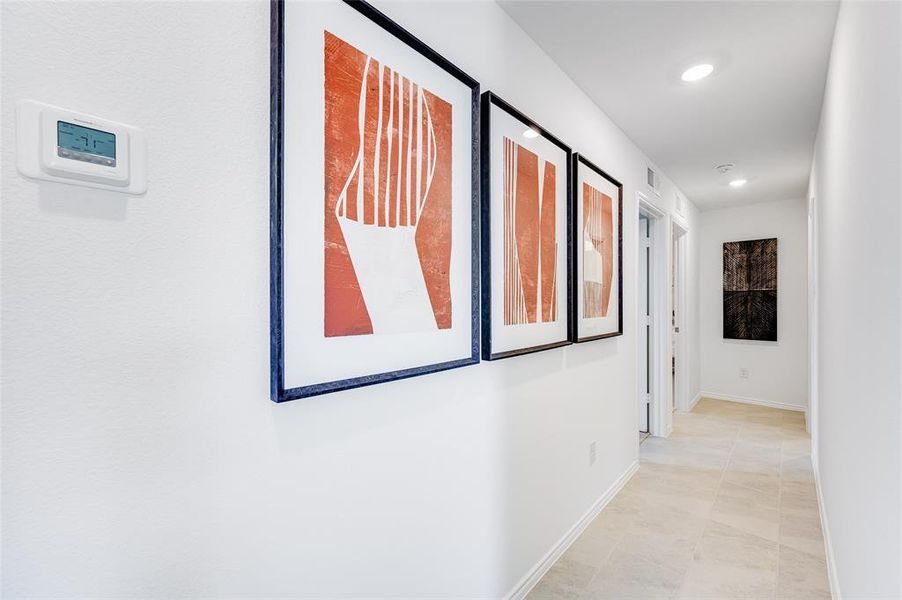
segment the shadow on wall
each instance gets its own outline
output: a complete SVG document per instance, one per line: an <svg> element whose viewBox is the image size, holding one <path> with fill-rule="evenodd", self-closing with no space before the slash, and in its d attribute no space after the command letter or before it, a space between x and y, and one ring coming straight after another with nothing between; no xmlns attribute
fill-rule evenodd
<svg viewBox="0 0 902 600"><path fill-rule="evenodd" d="M51 213L83 218L122 221L126 220L130 199L120 192L90 188L51 182L36 182L38 189L39 205L41 210Z"/></svg>
<svg viewBox="0 0 902 600"><path fill-rule="evenodd" d="M726 344L730 344L742 346L753 346L776 347L780 346L779 341L750 340L743 340L724 338L721 340Z"/></svg>

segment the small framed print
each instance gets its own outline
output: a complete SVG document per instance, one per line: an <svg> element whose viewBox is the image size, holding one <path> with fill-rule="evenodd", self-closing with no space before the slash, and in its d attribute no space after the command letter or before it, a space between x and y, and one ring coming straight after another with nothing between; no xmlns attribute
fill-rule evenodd
<svg viewBox="0 0 902 600"><path fill-rule="evenodd" d="M569 246L570 219L571 149L536 123L490 92L482 95L482 325L483 359L494 360L554 348L570 344L568 335L570 307L570 253Z"/></svg>
<svg viewBox="0 0 902 600"><path fill-rule="evenodd" d="M573 180L574 200L572 209L574 216L573 243L575 272L572 280L574 301L571 338L573 342L582 342L623 335L622 282L622 184L579 154L573 154Z"/></svg>
<svg viewBox="0 0 902 600"><path fill-rule="evenodd" d="M365 1L273 2L271 69L271 394L276 403L474 364L479 361L479 154L479 84Z"/></svg>

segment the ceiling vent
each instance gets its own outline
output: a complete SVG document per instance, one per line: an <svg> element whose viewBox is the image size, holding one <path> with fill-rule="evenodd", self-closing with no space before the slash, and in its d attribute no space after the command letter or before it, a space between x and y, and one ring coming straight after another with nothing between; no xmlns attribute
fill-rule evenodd
<svg viewBox="0 0 902 600"><path fill-rule="evenodd" d="M647 167L647 184L650 188L656 192L659 190L659 180L658 175L651 167Z"/></svg>

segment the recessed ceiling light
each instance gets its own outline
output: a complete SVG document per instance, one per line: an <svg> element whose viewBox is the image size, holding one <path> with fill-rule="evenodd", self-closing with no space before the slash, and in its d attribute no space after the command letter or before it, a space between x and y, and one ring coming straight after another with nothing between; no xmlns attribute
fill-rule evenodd
<svg viewBox="0 0 902 600"><path fill-rule="evenodd" d="M747 179L737 179L729 182L730 187L738 188L743 186L747 183Z"/></svg>
<svg viewBox="0 0 902 600"><path fill-rule="evenodd" d="M705 63L693 66L684 71L681 76L681 79L686 82L693 82L704 78L710 75L714 69L713 65Z"/></svg>
<svg viewBox="0 0 902 600"><path fill-rule="evenodd" d="M526 138L531 139L533 139L539 137L540 133L535 129L531 127L524 131L522 135Z"/></svg>

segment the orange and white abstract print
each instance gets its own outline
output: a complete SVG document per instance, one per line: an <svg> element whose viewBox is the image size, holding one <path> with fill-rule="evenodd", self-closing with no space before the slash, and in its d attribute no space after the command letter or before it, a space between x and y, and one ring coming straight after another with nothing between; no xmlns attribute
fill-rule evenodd
<svg viewBox="0 0 902 600"><path fill-rule="evenodd" d="M613 202L611 197L599 191L587 183L582 184L582 240L583 318L596 318L608 316L613 280L614 243L613 232Z"/></svg>
<svg viewBox="0 0 902 600"><path fill-rule="evenodd" d="M324 209L324 335L330 337L451 329L452 315L450 272L452 238L452 107L448 102L326 30L324 37L325 204Z"/></svg>
<svg viewBox="0 0 902 600"><path fill-rule="evenodd" d="M513 325L554 322L558 319L556 268L558 242L556 222L556 166L508 138L503 138L503 209L504 221L503 232L504 272L503 301L504 325Z"/></svg>

